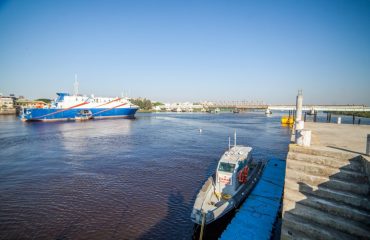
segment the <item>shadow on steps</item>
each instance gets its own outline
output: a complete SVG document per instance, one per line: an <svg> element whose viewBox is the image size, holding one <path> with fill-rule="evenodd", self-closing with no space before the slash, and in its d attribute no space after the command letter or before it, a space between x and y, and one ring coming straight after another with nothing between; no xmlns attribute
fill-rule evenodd
<svg viewBox="0 0 370 240"><path fill-rule="evenodd" d="M370 239L370 213L369 180L364 170L365 166L359 170L350 170L357 168L348 165L354 164L357 165L364 164L363 157L360 156L347 160L348 164L338 168L339 172L331 175L327 175L321 170L326 166L320 165L315 166L321 171L316 171L317 174L312 174L315 170L302 167L294 169L287 168L284 195L283 224L282 228L281 239ZM314 164L310 163L308 168L315 168ZM307 171L311 171L311 174L307 174ZM303 161L302 166L307 163Z"/></svg>

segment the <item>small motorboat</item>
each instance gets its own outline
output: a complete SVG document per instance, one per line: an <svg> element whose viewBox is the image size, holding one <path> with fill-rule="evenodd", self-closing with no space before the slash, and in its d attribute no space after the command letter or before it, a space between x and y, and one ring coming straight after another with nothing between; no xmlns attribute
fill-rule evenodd
<svg viewBox="0 0 370 240"><path fill-rule="evenodd" d="M93 119L93 115L91 111L89 110L83 109L85 110L81 110L76 114L75 119L75 120L80 121L84 121Z"/></svg>
<svg viewBox="0 0 370 240"><path fill-rule="evenodd" d="M251 153L253 148L246 146L236 145L236 133L235 135L234 147L230 147L230 137L229 140L229 148L222 156L217 166L217 169L214 175L210 176L201 189L196 198L191 215L191 220L195 223L201 225L206 225L211 223L222 217L227 213L240 206L240 204L244 201L258 181L263 171L265 165L265 161L254 161Z"/></svg>
<svg viewBox="0 0 370 240"><path fill-rule="evenodd" d="M232 109L234 110L231 112L235 113L233 114L240 113L240 110L238 108L234 108L236 109Z"/></svg>

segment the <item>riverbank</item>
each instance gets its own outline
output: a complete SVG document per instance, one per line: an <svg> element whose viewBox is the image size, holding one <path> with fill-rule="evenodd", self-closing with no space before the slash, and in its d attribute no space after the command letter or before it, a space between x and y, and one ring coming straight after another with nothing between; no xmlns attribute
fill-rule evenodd
<svg viewBox="0 0 370 240"><path fill-rule="evenodd" d="M366 118L370 118L370 112L329 112L329 113L337 115L351 116L360 117Z"/></svg>

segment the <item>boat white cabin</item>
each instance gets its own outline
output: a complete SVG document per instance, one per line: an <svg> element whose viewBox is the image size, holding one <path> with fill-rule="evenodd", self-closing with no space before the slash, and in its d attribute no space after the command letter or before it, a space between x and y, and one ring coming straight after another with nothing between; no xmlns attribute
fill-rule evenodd
<svg viewBox="0 0 370 240"><path fill-rule="evenodd" d="M244 168L248 168L248 164L252 159L251 154L252 148L244 146L236 146L225 152L219 161L217 168L216 175L215 193L220 196L231 195L231 196L235 194L242 183L238 179L238 175Z"/></svg>

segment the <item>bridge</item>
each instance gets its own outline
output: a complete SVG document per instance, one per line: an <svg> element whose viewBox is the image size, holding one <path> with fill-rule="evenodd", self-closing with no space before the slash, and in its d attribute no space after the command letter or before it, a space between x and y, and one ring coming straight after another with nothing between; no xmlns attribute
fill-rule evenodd
<svg viewBox="0 0 370 240"><path fill-rule="evenodd" d="M222 101L220 102L209 102L203 103L203 107L205 108L212 109L218 108L223 109L233 109L238 108L236 109L245 110L262 109L266 109L270 106L261 101Z"/></svg>
<svg viewBox="0 0 370 240"><path fill-rule="evenodd" d="M245 101L228 101L226 102L209 102L203 105L204 108L213 109L219 108L222 109L228 109L251 110L264 110L268 109L271 111L291 111L296 110L296 104L280 105L267 104L260 101L253 102ZM309 111L313 112L324 111L347 112L370 112L370 107L363 105L304 105L302 111Z"/></svg>
<svg viewBox="0 0 370 240"><path fill-rule="evenodd" d="M369 112L370 108L364 105L303 105L302 110L305 111L314 111L316 112L321 111L325 111L346 112ZM296 106L294 105L270 105L266 108L268 109L272 111L272 110L289 111L296 110Z"/></svg>

